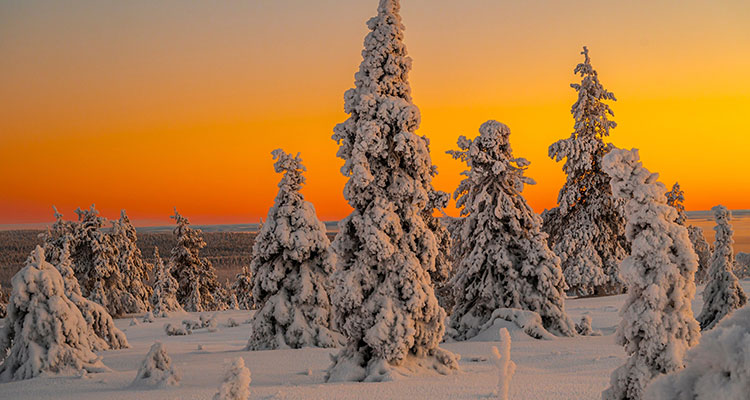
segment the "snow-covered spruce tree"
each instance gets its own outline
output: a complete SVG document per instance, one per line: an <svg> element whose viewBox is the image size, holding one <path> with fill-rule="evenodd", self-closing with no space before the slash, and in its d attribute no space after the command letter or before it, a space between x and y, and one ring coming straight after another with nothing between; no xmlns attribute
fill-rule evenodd
<svg viewBox="0 0 750 400"><path fill-rule="evenodd" d="M242 271L236 275L235 280L230 289L236 297L239 309L242 310L250 310L254 308L254 300L252 294L253 287L252 276L247 266L243 266Z"/></svg>
<svg viewBox="0 0 750 400"><path fill-rule="evenodd" d="M159 254L158 247L154 246L155 272L152 297L151 298L151 304L154 316L158 318L168 317L168 313L183 310L176 296L178 288L177 280L171 275L171 264L165 265Z"/></svg>
<svg viewBox="0 0 750 400"><path fill-rule="evenodd" d="M74 233L76 224L62 219L63 215L55 209L56 222L42 236L45 242L44 249L46 258L50 264L54 265L62 277L67 298L77 306L89 326L97 337L91 337L91 343L94 350L120 349L130 347L125 334L115 326L112 317L103 306L84 297L81 290L79 282L75 275L69 250L74 246Z"/></svg>
<svg viewBox="0 0 750 400"><path fill-rule="evenodd" d="M161 342L155 342L150 349L142 363L133 382L134 387L143 385L147 386L156 387L177 386L181 379L181 373L172 365L172 361L165 348Z"/></svg>
<svg viewBox="0 0 750 400"><path fill-rule="evenodd" d="M415 135L420 121L419 109L412 103L408 78L411 62L403 42L404 29L399 12L400 6L398 0L379 0L378 15L367 22L370 31L364 41L363 60L355 77L355 87L345 93L345 110L351 117L336 126L333 137L340 146L337 155L345 161L342 172L348 179L344 189L344 195L353 212L339 223L339 231L332 246L338 257L332 296L338 325L348 339L348 345L336 356L326 375L327 381L357 380L376 381L392 379L401 373L408 374L424 367L448 374L459 367L455 355L438 347L444 333L445 312L437 302L431 276L438 272L438 238L424 217L431 209L432 177L435 171L430 158L427 138Z"/></svg>
<svg viewBox="0 0 750 400"><path fill-rule="evenodd" d="M462 136L458 140L459 150L448 151L454 158L466 163L468 169L461 174L465 176L453 195L462 218L456 222L453 253L456 258L456 274L451 282L454 292L455 304L450 320L450 327L459 333L457 339L464 340L475 336L497 308L514 308L534 311L540 314L545 328L554 333L564 336L575 336L574 324L564 311L565 284L559 258L548 248L546 234L541 231L542 220L530 207L521 193L525 185L536 183L524 175L529 163L525 158L514 158L509 141L510 129L504 124L492 120L484 123L479 129L480 135L472 140Z"/></svg>
<svg viewBox="0 0 750 400"><path fill-rule="evenodd" d="M118 252L111 236L102 230L107 219L99 216L93 204L89 210L76 210L80 220L75 227L73 245L71 249L71 257L74 261L73 268L80 285L83 295L87 298L104 306L111 315L115 316L142 311L134 297L129 293L121 272L117 264Z"/></svg>
<svg viewBox="0 0 750 400"><path fill-rule="evenodd" d="M246 366L242 357L238 357L231 360L225 373L223 381L219 388L219 391L214 395L213 400L247 400L250 394L249 386L251 382L251 374L249 370Z"/></svg>
<svg viewBox="0 0 750 400"><path fill-rule="evenodd" d="M126 213L125 210L121 210L121 215L119 220L113 222L113 227L111 235L113 243L117 251L117 264L125 287L134 303L129 309L138 312L145 312L150 310L150 306L149 299L153 290L146 283L149 279L148 273L150 272L153 266L143 260L140 249L137 246L137 234Z"/></svg>
<svg viewBox="0 0 750 400"><path fill-rule="evenodd" d="M614 94L606 90L599 81L597 73L591 65L587 49L583 47L584 62L577 65L574 72L582 77L581 84L570 84L578 93L578 98L571 110L575 120L574 131L570 137L553 143L549 148L549 156L556 161L566 160L563 167L567 179L558 196L558 207L543 211L544 231L548 233L550 248L560 257L564 275L570 290L578 295L607 294L622 293L623 286L618 274L618 266L629 252L629 244L625 237L625 222L622 202L613 196L607 174L602 170L601 159L615 147L603 141L617 125L608 118L614 113L604 101L616 100Z"/></svg>
<svg viewBox="0 0 750 400"><path fill-rule="evenodd" d="M275 162L274 166L276 173L283 173L274 205L270 209L266 220L254 243L252 265L253 296L258 303L258 309L251 322L252 330L247 346L247 350L258 350L290 347L299 348L308 346L335 347L343 343L343 337L333 330L333 318L328 291L330 275L333 271L335 258L330 250L330 243L326 235L325 225L317 218L313 205L305 200L300 191L305 181L303 175L304 167L299 156L293 156L278 149L272 152Z"/></svg>
<svg viewBox="0 0 750 400"><path fill-rule="evenodd" d="M29 379L44 373L100 372L108 370L94 353L91 340L96 337L87 324L78 308L67 298L62 277L54 267L45 261L44 250L38 245L28 259L25 266L12 279L13 289L4 326L0 332L0 382Z"/></svg>
<svg viewBox="0 0 750 400"><path fill-rule="evenodd" d="M712 400L716 399L729 400L747 400L750 387L750 307L745 306L723 320L713 329L702 336L699 344L687 353L685 369L654 380L647 388L645 398L651 400Z"/></svg>
<svg viewBox="0 0 750 400"><path fill-rule="evenodd" d="M733 231L729 222L731 218L731 212L725 207L717 204L712 210L716 224L714 228L715 234L714 250L708 275L708 282L703 293L703 309L697 318L703 331L713 328L722 318L736 309L744 306L747 302L747 298L733 271L734 260L733 245Z"/></svg>
<svg viewBox="0 0 750 400"><path fill-rule="evenodd" d="M677 211L666 203L663 183L657 182L658 174L652 174L642 166L637 150L614 149L603 159L602 167L611 177L612 192L624 201L627 218L626 234L632 245L631 253L622 263L620 272L627 287L627 298L620 312L623 318L617 330L616 341L624 346L629 359L611 374L610 387L602 393L603 400L637 400L642 398L645 387L653 378L659 375L676 371L684 367L684 353L699 341L700 335L698 324L693 315L691 303L695 293L694 274L697 268L697 258L690 244L686 228L676 223Z"/></svg>
<svg viewBox="0 0 750 400"><path fill-rule="evenodd" d="M206 245L200 230L191 228L188 219L179 214L175 207L175 214L170 217L176 221L177 226L174 231L178 244L172 249L169 262L172 274L178 282L177 298L179 302L186 311L194 312L224 310L227 306L223 300L225 296L222 288L217 279L215 270L212 265L207 259L200 257L199 252Z"/></svg>
<svg viewBox="0 0 750 400"><path fill-rule="evenodd" d="M63 248L58 262L55 266L62 277L64 282L65 294L78 308L89 326L98 338L92 337L91 342L94 350L122 349L130 347L125 334L120 329L116 327L111 316L104 307L95 302L83 297L79 283L73 271L69 253L69 243L63 243Z"/></svg>
<svg viewBox="0 0 750 400"><path fill-rule="evenodd" d="M701 283L705 281L710 264L712 248L705 239L702 229L692 225L686 225L687 216L683 205L684 199L684 193L680 188L679 183L675 183L670 191L665 194L667 200L667 204L675 208L678 214L676 222L681 225L685 225L687 226L689 237L695 251L699 258L699 266L695 278L695 283Z"/></svg>

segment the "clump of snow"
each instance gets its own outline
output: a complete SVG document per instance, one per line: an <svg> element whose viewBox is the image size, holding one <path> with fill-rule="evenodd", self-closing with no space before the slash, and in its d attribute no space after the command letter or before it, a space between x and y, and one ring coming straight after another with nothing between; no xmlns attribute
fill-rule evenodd
<svg viewBox="0 0 750 400"><path fill-rule="evenodd" d="M176 326L170 323L164 324L165 333L169 336L181 336L188 335L192 333L192 329L188 328L184 326Z"/></svg>
<svg viewBox="0 0 750 400"><path fill-rule="evenodd" d="M350 118L335 127L333 138L339 145L337 156L345 161L341 171L347 179L343 195L354 211L339 223L339 231L332 246L338 258L334 275L335 288L331 293L338 326L348 339L347 346L334 358L326 376L327 381L355 380L380 381L426 369L446 373L458 369L457 356L438 347L444 333L445 312L437 301L432 280L433 275L442 275L440 269L450 266L437 244L446 235L436 235L435 229L441 229L439 224L432 224L425 218L437 204L431 178L437 172L430 159L428 138L415 134L420 121L419 109L412 102L408 75L411 65L404 42L404 27L399 13L400 5L398 0L380 0L377 15L368 21L369 32L364 41L363 59L355 76L355 87L346 92L344 109Z"/></svg>
<svg viewBox="0 0 750 400"><path fill-rule="evenodd" d="M567 179L558 196L558 207L543 211L544 229L549 235L550 248L560 257L566 282L572 291L578 295L609 294L622 293L623 285L618 272L620 263L629 252L630 245L625 236L625 214L622 201L614 196L610 187L610 177L602 170L602 158L615 147L603 141L618 124L608 118L614 114L605 101L616 101L614 94L606 90L598 80L598 75L590 63L588 49L583 47L584 62L577 65L574 72L582 77L581 84L570 84L578 93L578 98L571 111L575 119L574 131L569 138L553 143L549 148L549 156L556 161L566 160L563 167Z"/></svg>
<svg viewBox="0 0 750 400"><path fill-rule="evenodd" d="M213 400L247 400L250 394L249 386L251 382L251 374L249 370L246 366L242 357L238 357L231 360L225 372L223 381L218 392L214 395Z"/></svg>
<svg viewBox="0 0 750 400"><path fill-rule="evenodd" d="M598 331L594 331L591 324L592 322L590 315L583 315L580 321L576 324L575 328L578 334L585 336L599 336L602 334Z"/></svg>
<svg viewBox="0 0 750 400"><path fill-rule="evenodd" d="M209 315L201 315L199 318L201 323L201 327L204 328L209 328L209 329L217 327L216 314L213 314Z"/></svg>
<svg viewBox="0 0 750 400"><path fill-rule="evenodd" d="M153 313L156 317L163 318L168 317L168 312L184 311L177 299L178 282L172 275L171 269L171 264L165 265L159 254L158 247L154 247L155 271L155 277L153 287L153 292L150 301L153 308Z"/></svg>
<svg viewBox="0 0 750 400"><path fill-rule="evenodd" d="M734 258L733 253L733 231L729 222L731 218L731 213L726 207L719 205L712 208L716 224L714 229L716 232L711 267L708 274L708 282L703 293L703 309L697 318L703 331L713 328L721 319L732 311L743 306L747 303L747 298L733 271Z"/></svg>
<svg viewBox="0 0 750 400"><path fill-rule="evenodd" d="M496 394L498 400L509 400L509 393L510 383L515 372L516 364L512 361L510 356L511 344L511 336L506 328L499 329L500 339L500 350L497 346L492 346L491 358L498 371L498 378Z"/></svg>
<svg viewBox="0 0 750 400"><path fill-rule="evenodd" d="M218 282L215 269L207 259L200 257L199 250L206 246L200 230L191 228L188 219L177 212L175 207L175 214L169 218L174 219L177 225L174 231L178 244L172 249L169 262L170 270L178 283L178 287L176 295L179 303L187 311L194 312L223 310L229 308L223 300L226 296L223 288Z"/></svg>
<svg viewBox="0 0 750 400"><path fill-rule="evenodd" d="M143 316L142 322L147 323L153 323L154 321L154 316L152 312L150 311Z"/></svg>
<svg viewBox="0 0 750 400"><path fill-rule="evenodd" d="M610 175L613 193L625 202L627 218L626 234L632 245L631 255L622 262L621 273L627 288L627 299L621 310L622 320L617 330L617 342L624 346L629 357L626 363L612 373L610 386L602 395L603 400L640 399L648 382L659 375L683 369L685 352L699 341L700 335L698 324L693 315L691 303L695 293L694 275L698 265L698 259L689 240L686 228L677 223L677 211L667 204L664 195L665 186L657 181L659 174L652 174L642 166L637 150L614 149L603 160L603 169Z"/></svg>
<svg viewBox="0 0 750 400"><path fill-rule="evenodd" d="M255 240L252 261L253 297L258 304L259 310L253 315L252 328L246 349L259 350L291 347L298 348L309 346L336 347L343 343L343 337L333 329L333 315L329 296L330 284L330 275L333 271L335 258L331 251L324 224L317 218L313 205L305 200L300 191L305 180L302 173L306 170L299 155L293 156L279 149L272 151L275 171L283 174L275 201L261 230Z"/></svg>
<svg viewBox="0 0 750 400"><path fill-rule="evenodd" d="M239 326L240 325L235 319L230 317L227 321L226 324L226 326L230 328Z"/></svg>
<svg viewBox="0 0 750 400"><path fill-rule="evenodd" d="M132 384L138 386L142 385L156 387L177 386L181 379L181 375L177 369L172 365L172 361L167 353L166 349L161 342L155 342L151 347L148 353L142 363Z"/></svg>
<svg viewBox="0 0 750 400"><path fill-rule="evenodd" d="M714 328L703 335L698 345L686 354L686 369L654 380L647 390L645 398L651 400L670 400L675 399L708 400L720 399L725 400L747 400L750 393L750 307L746 306L736 311L724 319Z"/></svg>
<svg viewBox="0 0 750 400"><path fill-rule="evenodd" d="M522 195L523 186L535 183L524 174L530 162L522 158L514 158L509 141L510 129L504 124L490 120L481 125L479 136L472 140L462 136L458 140L459 150L448 151L453 157L467 163L468 168L454 195L462 217L451 222L454 248L452 252L456 260L456 274L451 282L455 303L448 326L459 333L457 340L472 338L497 308L512 308L529 310L538 313L546 329L562 336L574 336L574 325L564 310L565 284L559 258L547 246L547 235L541 231L542 220L531 208Z"/></svg>
<svg viewBox="0 0 750 400"><path fill-rule="evenodd" d="M91 340L97 338L74 303L66 296L63 278L57 270L45 260L44 250L38 245L28 258L25 266L12 279L12 291L7 315L0 336L0 382L4 381L30 379L44 373L73 373L83 370L90 372L100 372L109 370L94 353L95 347Z"/></svg>
<svg viewBox="0 0 750 400"><path fill-rule="evenodd" d="M489 319L482 325L478 329L476 335L470 339L474 341L492 341L501 340L497 336L498 328L505 329L510 327L519 329L532 338L539 339L551 340L555 339L555 335L546 330L542 323L542 319L538 313L532 311L509 308L499 308L493 311ZM511 323L512 325L507 324L503 322Z"/></svg>

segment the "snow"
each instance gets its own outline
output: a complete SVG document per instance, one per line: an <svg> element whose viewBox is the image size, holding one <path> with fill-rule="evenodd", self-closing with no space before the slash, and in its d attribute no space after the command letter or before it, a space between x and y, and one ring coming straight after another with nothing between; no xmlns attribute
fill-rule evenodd
<svg viewBox="0 0 750 400"><path fill-rule="evenodd" d="M500 338L500 349L494 346L492 347L491 358L495 365L498 371L497 398L499 400L508 400L510 386L510 382L516 370L516 364L512 361L510 356L511 346L511 337L506 327L499 330Z"/></svg>
<svg viewBox="0 0 750 400"><path fill-rule="evenodd" d="M214 334L202 329L189 336L166 336L160 323L128 327L130 318L114 320L117 326L125 331L132 348L100 352L104 363L114 371L88 375L90 379L81 379L75 376L42 376L30 380L0 384L0 398L19 400L102 400L168 400L176 399L211 400L224 378L224 367L231 358L241 357L252 372L251 399L415 399L469 399L490 398L496 389L498 375L496 367L488 357L493 346L499 346L498 332L492 340L443 343L442 347L461 356L460 365L462 373L448 376L427 373L401 380L374 384L364 383L325 383L324 375L334 349L309 348L261 351L243 351L247 338L248 325L222 329ZM591 316L593 329L601 331L603 336L538 340L510 331L513 343L511 355L517 366L510 390L510 399L539 400L598 400L609 381L609 373L626 360L624 350L614 342L614 331L621 318L618 314L626 295L566 300L566 310L576 322L584 315ZM138 369L153 343L158 340L165 345L174 364L182 373L181 386L158 389L131 387ZM217 322L223 327L230 318L245 322L253 311L224 311L217 313ZM702 303L700 289L692 305L693 310L701 310ZM157 320L179 325L184 315ZM743 280L744 290L750 290L750 280ZM199 320L201 314L191 313L190 319Z"/></svg>

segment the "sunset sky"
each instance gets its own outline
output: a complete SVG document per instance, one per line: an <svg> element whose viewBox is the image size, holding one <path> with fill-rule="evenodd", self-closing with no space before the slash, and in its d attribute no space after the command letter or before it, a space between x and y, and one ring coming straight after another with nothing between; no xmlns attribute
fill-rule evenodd
<svg viewBox="0 0 750 400"><path fill-rule="evenodd" d="M0 224L51 222L53 203L70 219L75 208L95 203L105 217L115 218L124 207L137 225L168 225L173 205L197 224L257 222L273 203L279 177L273 170L270 152L277 147L300 153L308 169L305 193L323 220L336 220L348 214L336 144L330 137L335 124L344 120L343 95L360 63L366 20L376 13L377 0L258 0L215 2L183 1L0 1ZM705 210L719 203L733 209L750 209L750 1L599 1L402 0L402 15L406 28L406 43L414 65L410 78L415 102L423 114L419 133L430 137L433 162L440 168L435 187L452 193L465 166L446 155L459 135L476 136L480 123L493 118L509 125L514 154L532 161L527 174L538 182L523 193L537 212L554 206L563 180L562 165L547 158L547 146L573 132L570 108L575 99L573 67L582 60L581 47L587 45L602 83L619 98L612 105L618 125L609 140L620 147L638 147L646 167L661 174L663 183L681 182L688 210Z"/></svg>

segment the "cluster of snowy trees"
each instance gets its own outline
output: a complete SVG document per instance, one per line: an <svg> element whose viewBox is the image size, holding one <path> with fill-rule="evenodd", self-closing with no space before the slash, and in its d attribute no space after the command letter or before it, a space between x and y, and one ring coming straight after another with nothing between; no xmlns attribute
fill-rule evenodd
<svg viewBox="0 0 750 400"><path fill-rule="evenodd" d="M379 0L378 15L370 19L354 87L344 94L348 119L333 129L346 182L343 195L353 211L339 223L339 232L331 244L312 204L299 192L305 182L301 157L274 150L275 170L282 175L277 196L254 243L251 266L239 273L228 291L217 282L215 269L199 252L206 245L200 232L175 210L177 243L165 264L156 250L154 267L142 260L135 231L124 211L108 233L95 208L78 212L78 222L63 221L61 214L45 235L45 246L34 251L25 268L14 277L7 321L0 337L0 379L24 379L46 371L106 369L91 351L128 346L124 335L112 325L112 315L150 311L158 318L170 312L257 308L246 350L311 347L342 347L326 374L326 381L383 381L426 368L446 375L458 369L457 356L439 347L447 331L456 340L469 340L501 317L533 331L536 338L592 333L590 318L575 326L564 309L566 291L579 295L628 294L616 336L630 358L614 372L603 399L642 399L651 380L684 369L686 352L699 341L701 329L709 330L748 301L735 277L729 210L715 206L716 236L713 252L698 227L685 226L684 194L676 183L670 192L641 164L637 150L622 150L604 141L616 126L608 103L616 97L602 86L584 46L584 61L574 68L582 82L571 85L579 95L571 110L575 123L572 135L549 146L549 157L562 162L567 179L559 194L557 207L537 215L522 196L523 188L535 182L525 175L529 162L512 154L509 127L492 119L481 125L477 138L459 137L457 150L448 152L468 167L454 195L461 216L443 222L434 215L446 205L448 195L433 188L432 180L438 171L431 161L428 138L418 135L420 111L412 101L408 76L412 63L406 52L399 0ZM161 344L154 344L137 379L173 384L180 380ZM217 398L246 397L250 376L240 358L231 364ZM703 309L696 321L691 307L696 281L707 281ZM507 331L507 349L498 357L501 376L512 376ZM41 364L23 350L31 345L48 350ZM684 379L685 374L659 381L664 394ZM746 322L743 314L724 325L727 332ZM696 349L692 356L699 367L705 350ZM731 340L712 333L716 344ZM498 392L508 392L502 377ZM153 269L153 286L146 284Z"/></svg>

